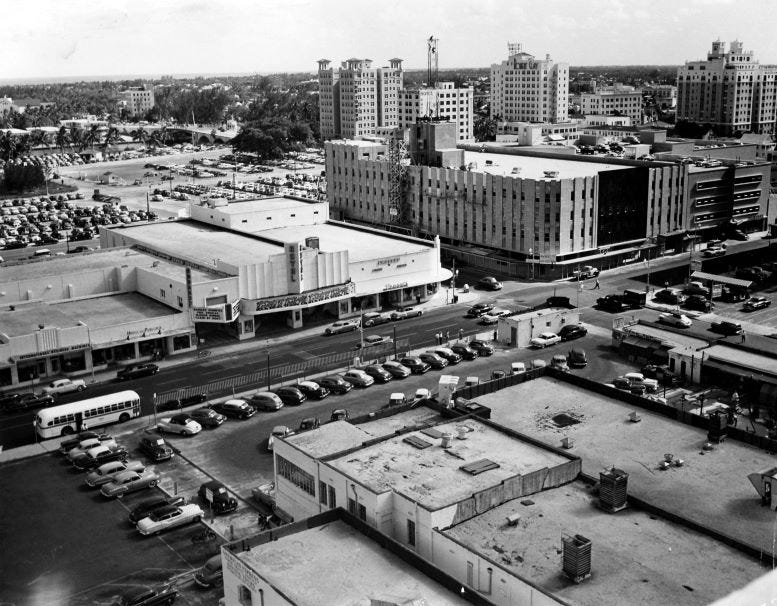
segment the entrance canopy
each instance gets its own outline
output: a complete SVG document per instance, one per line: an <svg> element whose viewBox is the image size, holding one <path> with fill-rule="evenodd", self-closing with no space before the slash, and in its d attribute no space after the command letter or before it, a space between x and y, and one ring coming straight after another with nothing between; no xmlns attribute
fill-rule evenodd
<svg viewBox="0 0 777 606"><path fill-rule="evenodd" d="M707 280L712 282L740 288L745 288L749 289L753 283L752 281L740 279L697 271L693 271L691 278L699 280Z"/></svg>

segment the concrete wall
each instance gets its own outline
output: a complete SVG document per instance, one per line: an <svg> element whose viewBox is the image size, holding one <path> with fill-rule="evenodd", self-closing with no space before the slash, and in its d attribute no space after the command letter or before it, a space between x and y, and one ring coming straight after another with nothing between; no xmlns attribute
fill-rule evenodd
<svg viewBox="0 0 777 606"><path fill-rule="evenodd" d="M294 606L292 602L280 593L268 582L241 561L227 549L222 549L223 585L225 602L226 606L240 606L247 603L240 600L239 587L244 586L251 591L251 604L258 606Z"/></svg>

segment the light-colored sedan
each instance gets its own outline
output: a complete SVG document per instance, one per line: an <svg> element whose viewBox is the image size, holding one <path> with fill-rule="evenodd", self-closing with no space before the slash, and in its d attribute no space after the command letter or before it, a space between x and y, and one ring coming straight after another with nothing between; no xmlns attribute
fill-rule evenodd
<svg viewBox="0 0 777 606"><path fill-rule="evenodd" d="M200 432L202 428L201 425L192 419L186 414L180 414L167 418L162 418L159 422L157 428L160 433L175 433L188 436L194 435Z"/></svg>
<svg viewBox="0 0 777 606"><path fill-rule="evenodd" d="M59 379L52 382L42 390L44 394L51 395L59 395L76 391L83 391L86 387L85 381L80 379L73 380L67 379Z"/></svg>
<svg viewBox="0 0 777 606"><path fill-rule="evenodd" d="M86 482L89 487L99 487L113 481L118 474L124 471L133 471L141 473L145 470L145 466L141 461L135 460L124 462L119 460L105 463L96 469L87 474Z"/></svg>
<svg viewBox="0 0 777 606"><path fill-rule="evenodd" d="M530 346L538 348L544 348L561 342L561 337L555 333L549 332L543 332L538 337L532 338L530 342Z"/></svg>
<svg viewBox="0 0 777 606"><path fill-rule="evenodd" d="M106 440L101 440L98 438L88 438L90 439L83 440L75 447L68 451L67 456L68 460L72 461L81 454L84 454L91 449L102 445L109 446L116 446L116 443L114 439Z"/></svg>
<svg viewBox="0 0 777 606"><path fill-rule="evenodd" d="M278 438L282 438L294 434L294 431L288 427L283 425L280 425L273 428L268 440L267 451L273 451L275 439Z"/></svg>
<svg viewBox="0 0 777 606"><path fill-rule="evenodd" d="M672 326L683 328L689 328L692 324L691 319L679 312L667 312L659 315L659 322Z"/></svg>
<svg viewBox="0 0 777 606"><path fill-rule="evenodd" d="M145 470L141 472L126 470L115 475L112 481L107 483L102 486L101 491L102 495L109 498L121 498L126 494L143 489L152 488L156 486L160 478L159 474L151 470Z"/></svg>
<svg viewBox="0 0 777 606"><path fill-rule="evenodd" d="M205 516L203 511L197 504L186 504L179 506L166 506L155 510L148 516L138 521L137 526L140 533L144 535L150 535L157 534L168 529L194 522L198 522Z"/></svg>
<svg viewBox="0 0 777 606"><path fill-rule="evenodd" d="M368 387L374 384L374 378L361 370L356 369L352 369L345 372L342 376L344 380L354 385L354 386L363 388Z"/></svg>

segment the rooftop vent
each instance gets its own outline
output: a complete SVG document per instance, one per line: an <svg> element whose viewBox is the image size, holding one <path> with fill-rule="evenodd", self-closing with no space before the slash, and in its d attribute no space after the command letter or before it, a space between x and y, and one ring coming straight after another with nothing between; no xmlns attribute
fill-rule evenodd
<svg viewBox="0 0 777 606"><path fill-rule="evenodd" d="M563 571L565 575L575 583L579 583L591 576L591 550L592 544L590 540L583 536L578 534L573 536L567 535L562 536L563 550Z"/></svg>
<svg viewBox="0 0 777 606"><path fill-rule="evenodd" d="M501 466L497 463L488 459L481 459L461 466L460 469L474 476L489 470L496 469Z"/></svg>
<svg viewBox="0 0 777 606"><path fill-rule="evenodd" d="M312 249L319 249L319 237L307 237L305 240L305 246Z"/></svg>
<svg viewBox="0 0 777 606"><path fill-rule="evenodd" d="M627 493L628 473L622 470L612 467L611 469L600 472L600 479L599 504L603 510L614 513L627 507Z"/></svg>
<svg viewBox="0 0 777 606"><path fill-rule="evenodd" d="M545 178L554 178L552 179L558 178L559 174L559 171L551 170L544 170L543 173Z"/></svg>

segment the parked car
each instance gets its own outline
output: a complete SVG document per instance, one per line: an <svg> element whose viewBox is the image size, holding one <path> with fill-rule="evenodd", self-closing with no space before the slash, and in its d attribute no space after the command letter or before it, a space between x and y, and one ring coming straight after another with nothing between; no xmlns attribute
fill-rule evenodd
<svg viewBox="0 0 777 606"><path fill-rule="evenodd" d="M117 460L127 461L128 454L125 448L119 445L111 446L102 445L91 449L85 453L80 454L72 460L73 466L77 469L83 471L94 469L105 463Z"/></svg>
<svg viewBox="0 0 777 606"><path fill-rule="evenodd" d="M355 369L351 369L342 374L343 379L356 387L365 388L374 384L375 380L369 375L362 370Z"/></svg>
<svg viewBox="0 0 777 606"><path fill-rule="evenodd" d="M702 256L704 257L711 258L715 257L724 256L726 252L723 248L714 246L713 247L709 247L702 251Z"/></svg>
<svg viewBox="0 0 777 606"><path fill-rule="evenodd" d="M486 314L494 309L494 305L489 303L478 303L473 306L467 311L466 316L472 318L478 318Z"/></svg>
<svg viewBox="0 0 777 606"><path fill-rule="evenodd" d="M187 414L182 413L169 417L160 419L157 426L159 433L174 433L186 436L191 436L195 435L201 431L202 427Z"/></svg>
<svg viewBox="0 0 777 606"><path fill-rule="evenodd" d="M391 373L378 364L372 364L374 365L369 365L363 369L365 373L372 377L376 383L386 383L392 380L393 376Z"/></svg>
<svg viewBox="0 0 777 606"><path fill-rule="evenodd" d="M555 344L561 342L560 336L554 333L550 332L544 332L539 335L535 337L530 340L530 346L538 348L544 348Z"/></svg>
<svg viewBox="0 0 777 606"><path fill-rule="evenodd" d="M202 484L198 491L198 496L213 513L220 514L228 513L237 509L238 504L237 499L229 494L225 485L215 480L211 480Z"/></svg>
<svg viewBox="0 0 777 606"><path fill-rule="evenodd" d="M771 305L771 301L765 297L761 296L753 296L748 299L743 305L743 309L746 311L753 311L769 307Z"/></svg>
<svg viewBox="0 0 777 606"><path fill-rule="evenodd" d="M205 564L195 573L194 579L196 585L203 588L218 587L223 586L223 571L221 554L216 554L207 560Z"/></svg>
<svg viewBox="0 0 777 606"><path fill-rule="evenodd" d="M135 587L123 591L118 597L112 606L168 606L174 603L178 594L176 589L171 586L167 586L159 588Z"/></svg>
<svg viewBox="0 0 777 606"><path fill-rule="evenodd" d="M268 508L273 509L275 505L275 486L274 482L268 482L252 489L251 492L253 498L259 503L266 505Z"/></svg>
<svg viewBox="0 0 777 606"><path fill-rule="evenodd" d="M522 374L526 372L526 366L524 362L511 362L511 374L513 375Z"/></svg>
<svg viewBox="0 0 777 606"><path fill-rule="evenodd" d="M462 356L456 353L451 349L447 347L439 347L431 351L439 356L448 361L449 365L453 365L457 364L462 361Z"/></svg>
<svg viewBox="0 0 777 606"><path fill-rule="evenodd" d="M682 379L675 373L671 371L667 365L646 364L641 369L641 373L648 378L655 379L662 384L671 387L679 385L682 383Z"/></svg>
<svg viewBox="0 0 777 606"><path fill-rule="evenodd" d="M131 510L128 517L130 523L134 525L140 520L148 516L155 511L165 507L173 506L177 507L185 504L185 498L182 496L157 496L143 501Z"/></svg>
<svg viewBox="0 0 777 606"><path fill-rule="evenodd" d="M562 354L556 354L552 356L550 364L551 368L562 371L570 371L569 366L567 362L567 358Z"/></svg>
<svg viewBox="0 0 777 606"><path fill-rule="evenodd" d="M188 413L191 418L197 422L204 428L214 428L223 424L226 420L226 416L217 412L210 408L205 407L191 411Z"/></svg>
<svg viewBox="0 0 777 606"><path fill-rule="evenodd" d="M701 295L690 295L688 297L683 305L686 309L700 311L705 312L709 312L713 307L711 302L705 297Z"/></svg>
<svg viewBox="0 0 777 606"><path fill-rule="evenodd" d="M84 454L90 450L99 446L107 446L111 447L116 446L116 442L112 437L108 440L101 440L97 438L88 438L79 442L66 453L67 458L72 462L77 457Z"/></svg>
<svg viewBox="0 0 777 606"><path fill-rule="evenodd" d="M736 270L735 277L740 279L754 281L752 282L761 283L766 282L770 276L769 272L766 271L761 268L756 266L757 267L743 267Z"/></svg>
<svg viewBox="0 0 777 606"><path fill-rule="evenodd" d="M70 450L78 446L82 441L95 438L100 442L115 441L110 434L94 432L95 431L83 431L75 436L61 442L59 449L59 453L66 455L70 452Z"/></svg>
<svg viewBox="0 0 777 606"><path fill-rule="evenodd" d="M86 484L91 487L99 487L114 480L115 476L121 472L128 471L143 472L146 467L141 461L122 461L118 460L116 461L108 462L89 472L86 478Z"/></svg>
<svg viewBox="0 0 777 606"><path fill-rule="evenodd" d="M562 341L567 341L576 339L587 335L587 328L581 324L569 324L562 327L559 331L558 335Z"/></svg>
<svg viewBox="0 0 777 606"><path fill-rule="evenodd" d="M300 432L309 430L314 429L320 427L320 420L316 417L309 417L303 419L300 423L299 427L297 431Z"/></svg>
<svg viewBox="0 0 777 606"><path fill-rule="evenodd" d="M348 409L336 409L331 413L330 418L330 422L333 422L343 420L348 420L350 417Z"/></svg>
<svg viewBox="0 0 777 606"><path fill-rule="evenodd" d="M613 380L612 385L616 388L621 390L630 391L632 386L631 382L623 377L618 377Z"/></svg>
<svg viewBox="0 0 777 606"><path fill-rule="evenodd" d="M424 312L420 309L409 306L404 307L399 307L390 314L390 318L394 321L415 317L421 316Z"/></svg>
<svg viewBox="0 0 777 606"><path fill-rule="evenodd" d="M164 530L194 522L198 522L205 516L203 511L197 504L184 504L182 505L170 505L153 510L147 517L140 519L137 523L137 527L139 532L144 535L160 534Z"/></svg>
<svg viewBox="0 0 777 606"><path fill-rule="evenodd" d="M574 348L569 351L567 358L567 362L570 368L581 368L587 366L588 361L587 356L585 350L578 348Z"/></svg>
<svg viewBox="0 0 777 606"><path fill-rule="evenodd" d="M591 266L586 265L574 270L572 274L575 278L580 280L585 279L597 277L601 271L598 268Z"/></svg>
<svg viewBox="0 0 777 606"><path fill-rule="evenodd" d="M383 368L392 375L393 378L403 379L411 375L411 370L403 365L397 361L393 360L389 360L382 364Z"/></svg>
<svg viewBox="0 0 777 606"><path fill-rule="evenodd" d="M419 357L411 356L407 356L399 359L399 363L406 367L410 370L412 374L423 374L427 372L431 369L430 365L422 361Z"/></svg>
<svg viewBox="0 0 777 606"><path fill-rule="evenodd" d="M159 462L171 459L175 453L172 448L163 438L150 436L142 436L139 445L139 449L155 462Z"/></svg>
<svg viewBox="0 0 777 606"><path fill-rule="evenodd" d="M479 323L485 325L493 325L498 324L499 318L501 318L510 315L511 312L507 310L499 310L495 309L490 312L481 316Z"/></svg>
<svg viewBox="0 0 777 606"><path fill-rule="evenodd" d="M295 386L310 399L319 400L324 399L330 395L330 391L326 388L313 381L302 381Z"/></svg>
<svg viewBox="0 0 777 606"><path fill-rule="evenodd" d="M570 301L569 297L565 296L558 296L554 295L547 298L546 301L546 306L550 307L569 308L573 308L575 307Z"/></svg>
<svg viewBox="0 0 777 606"><path fill-rule="evenodd" d="M366 348L372 346L379 345L387 343L392 343L393 339L389 336L375 335L368 335L363 338L363 346ZM356 344L355 349L362 349L362 342Z"/></svg>
<svg viewBox="0 0 777 606"><path fill-rule="evenodd" d="M278 425L273 428L269 437L268 438L267 451L273 451L274 445L276 438L282 438L294 434L294 431L290 428L284 425Z"/></svg>
<svg viewBox="0 0 777 606"><path fill-rule="evenodd" d="M121 381L126 380L134 379L147 376L152 376L158 373L159 368L156 364L150 363L141 363L127 366L121 369L117 373L117 379Z"/></svg>
<svg viewBox="0 0 777 606"><path fill-rule="evenodd" d="M86 387L85 381L80 379L73 380L65 378L66 379L59 379L52 382L42 390L44 394L56 396L77 391L83 391Z"/></svg>
<svg viewBox="0 0 777 606"><path fill-rule="evenodd" d="M252 395L250 399L250 405L255 409L264 411L273 412L281 409L284 405L283 401L275 393L267 391L268 392L258 392Z"/></svg>
<svg viewBox="0 0 777 606"><path fill-rule="evenodd" d="M657 291L654 295L654 300L671 305L682 305L688 297L677 290L667 288Z"/></svg>
<svg viewBox="0 0 777 606"><path fill-rule="evenodd" d="M367 327L376 326L382 324L387 323L391 321L391 316L377 312L369 312L363 314L362 319L362 326Z"/></svg>
<svg viewBox="0 0 777 606"><path fill-rule="evenodd" d="M303 404L308 399L301 390L293 386L284 386L275 390L274 392L282 401L284 405L295 406Z"/></svg>
<svg viewBox="0 0 777 606"><path fill-rule="evenodd" d="M345 320L336 322L331 325L324 330L324 334L327 335L337 334L357 330L359 327L359 319L355 320Z"/></svg>
<svg viewBox="0 0 777 606"><path fill-rule="evenodd" d="M499 281L494 277L490 276L486 276L478 280L476 284L476 288L481 289L494 291L503 289L503 283Z"/></svg>
<svg viewBox="0 0 777 606"><path fill-rule="evenodd" d="M449 348L454 352L459 355L465 360L473 360L478 357L478 353L473 349L467 345L463 343L456 343Z"/></svg>
<svg viewBox="0 0 777 606"><path fill-rule="evenodd" d="M611 295L606 295L597 299L597 306L600 310L616 313L628 310L630 308L629 304L624 301L621 295L609 294Z"/></svg>
<svg viewBox="0 0 777 606"><path fill-rule="evenodd" d="M421 360L435 370L440 370L448 366L448 361L444 358L433 352L425 352L418 355Z"/></svg>
<svg viewBox="0 0 777 606"><path fill-rule="evenodd" d="M647 300L647 294L644 290L628 289L624 289L622 295L620 295L621 301L627 305L632 309L639 309L645 307Z"/></svg>
<svg viewBox="0 0 777 606"><path fill-rule="evenodd" d="M253 417L257 410L245 400L241 399L230 399L225 401L213 404L211 407L214 411L227 417L235 418L244 420Z"/></svg>
<svg viewBox="0 0 777 606"><path fill-rule="evenodd" d="M705 287L703 283L699 281L690 281L683 287L683 293L689 296L698 295L706 298L709 293L709 289Z"/></svg>
<svg viewBox="0 0 777 606"><path fill-rule="evenodd" d="M346 394L353 388L352 384L346 381L339 375L329 375L318 381L321 386L326 388L332 393L340 395Z"/></svg>
<svg viewBox="0 0 777 606"><path fill-rule="evenodd" d="M469 347L477 352L478 356L485 357L493 355L494 349L492 345L484 340L474 339L469 342Z"/></svg>
<svg viewBox="0 0 777 606"><path fill-rule="evenodd" d="M200 404L206 402L208 398L207 394L200 393L168 401L164 405L172 406L167 410L174 409L179 409L193 405ZM158 410L162 410L161 405L158 406Z"/></svg>
<svg viewBox="0 0 777 606"><path fill-rule="evenodd" d="M659 315L658 321L661 323L680 328L688 328L692 325L692 321L685 315L680 312L667 312Z"/></svg>

